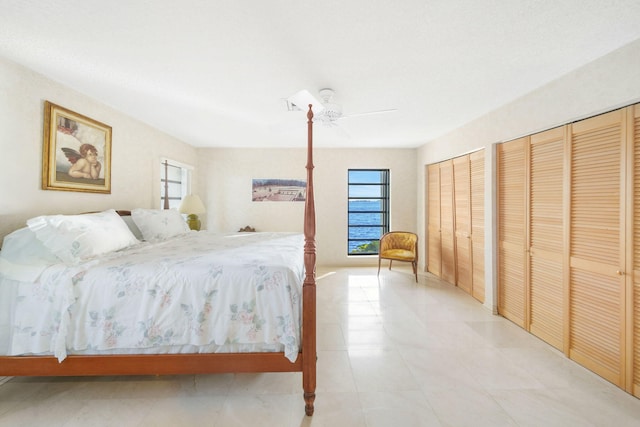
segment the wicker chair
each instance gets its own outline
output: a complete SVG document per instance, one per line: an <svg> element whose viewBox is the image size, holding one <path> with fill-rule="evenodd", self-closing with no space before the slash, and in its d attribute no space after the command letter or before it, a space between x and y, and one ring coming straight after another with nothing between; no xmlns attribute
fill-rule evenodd
<svg viewBox="0 0 640 427"><path fill-rule="evenodd" d="M410 232L393 231L384 234L380 239L378 267L378 276L380 271L381 259L387 259L390 261L389 266L390 271L391 267L393 261L411 262L416 281L418 281L417 273L418 253L418 238L417 234Z"/></svg>

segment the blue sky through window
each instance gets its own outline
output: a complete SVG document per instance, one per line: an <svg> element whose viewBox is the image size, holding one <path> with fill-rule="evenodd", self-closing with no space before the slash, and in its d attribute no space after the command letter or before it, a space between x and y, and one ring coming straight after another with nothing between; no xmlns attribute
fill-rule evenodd
<svg viewBox="0 0 640 427"><path fill-rule="evenodd" d="M349 173L349 197L381 197L381 187L376 185L355 185L352 183L361 184L380 184L382 181L381 171L351 170Z"/></svg>

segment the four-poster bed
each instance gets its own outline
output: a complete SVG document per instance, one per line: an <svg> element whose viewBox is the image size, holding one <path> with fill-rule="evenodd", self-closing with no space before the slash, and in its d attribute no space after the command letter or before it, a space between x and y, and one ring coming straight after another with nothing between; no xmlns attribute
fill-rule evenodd
<svg viewBox="0 0 640 427"><path fill-rule="evenodd" d="M304 218L304 242L302 258L303 272L301 272L301 330L296 331L300 337L297 356L286 355L283 351L258 352L208 353L200 352L173 354L75 354L71 352L63 358L53 355L30 355L0 356L0 376L91 376L114 375L157 375L268 372L301 372L306 415L312 415L314 411L316 380L316 292L315 273L316 255L315 234L316 230L313 179L313 112L310 104L307 116L307 187Z"/></svg>

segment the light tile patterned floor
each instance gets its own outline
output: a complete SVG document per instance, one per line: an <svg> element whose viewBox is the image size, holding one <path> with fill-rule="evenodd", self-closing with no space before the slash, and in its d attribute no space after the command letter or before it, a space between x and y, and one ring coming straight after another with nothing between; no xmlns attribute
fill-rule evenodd
<svg viewBox="0 0 640 427"><path fill-rule="evenodd" d="M383 270L378 280L375 268L339 269L318 269L318 383L315 415L310 418L304 415L300 374L235 374L159 377L50 378L15 378L0 385L0 426L267 426L283 427L320 426L340 427L481 426L640 426L640 401L564 357L561 353L501 317L495 316L467 294L430 276L423 276L417 285L409 270L394 266L394 271Z"/></svg>

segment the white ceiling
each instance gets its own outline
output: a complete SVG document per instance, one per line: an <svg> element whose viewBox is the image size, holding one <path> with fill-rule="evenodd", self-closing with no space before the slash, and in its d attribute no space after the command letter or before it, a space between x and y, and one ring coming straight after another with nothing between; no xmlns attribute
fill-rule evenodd
<svg viewBox="0 0 640 427"><path fill-rule="evenodd" d="M284 0L48 0L44 1L0 0L0 56L11 59L195 146L256 147L282 147L305 146L305 113L288 111L284 99L305 88L319 98L318 90L327 86L335 89L335 102L342 104L345 115L392 108L397 112L342 118L338 129L316 126L315 145L329 147L416 147L501 106L557 78L640 37L640 0L326 0L306 1Z"/></svg>

